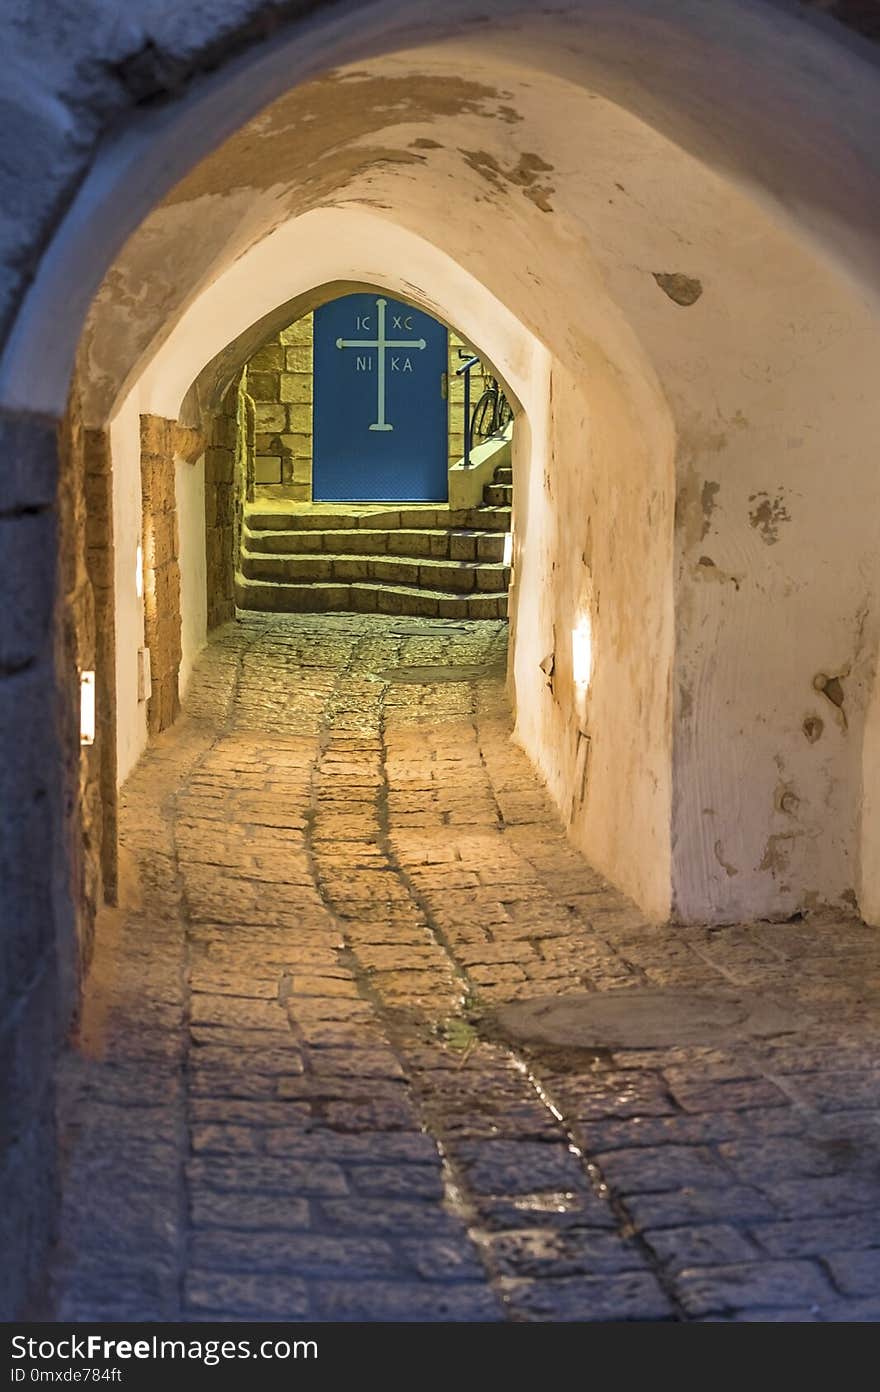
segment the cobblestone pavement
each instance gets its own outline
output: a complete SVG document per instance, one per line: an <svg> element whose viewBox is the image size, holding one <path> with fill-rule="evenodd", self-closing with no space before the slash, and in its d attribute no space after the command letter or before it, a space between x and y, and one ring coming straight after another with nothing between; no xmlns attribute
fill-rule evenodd
<svg viewBox="0 0 880 1392"><path fill-rule="evenodd" d="M868 1320L880 1317L880 1154L878 1150L880 934L841 918L707 930L651 927L572 850L524 755L511 743L503 689L504 625L353 616L253 618L221 629L198 666L182 720L154 744L126 787L121 826L130 902L103 925L78 1048L63 1063L65 1191L54 1310L62 1319L577 1320ZM797 1028L769 1039L650 1050L513 1049L492 1036L487 1015L501 1001L547 993L646 986L736 986L779 992L798 1003ZM464 664L468 682L388 680L397 667Z"/></svg>

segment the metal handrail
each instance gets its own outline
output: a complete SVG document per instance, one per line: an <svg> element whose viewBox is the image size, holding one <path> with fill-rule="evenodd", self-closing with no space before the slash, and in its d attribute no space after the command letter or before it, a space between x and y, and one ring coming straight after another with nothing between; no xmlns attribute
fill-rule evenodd
<svg viewBox="0 0 880 1392"><path fill-rule="evenodd" d="M464 376L464 467L470 467L471 461L471 439L472 435L470 417L470 374L473 368L481 362L479 356L470 356L456 371L455 376ZM459 356L464 356L464 350L459 349Z"/></svg>

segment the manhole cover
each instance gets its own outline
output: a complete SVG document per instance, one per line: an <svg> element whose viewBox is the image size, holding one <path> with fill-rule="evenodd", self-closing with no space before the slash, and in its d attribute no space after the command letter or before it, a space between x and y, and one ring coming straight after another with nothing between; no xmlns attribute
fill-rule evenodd
<svg viewBox="0 0 880 1392"><path fill-rule="evenodd" d="M513 1003L498 1010L494 1018L501 1032L512 1041L590 1049L615 1048L645 1049L694 1044L711 1044L729 1036L767 1036L791 1031L795 1026L793 1011L763 997L745 992L723 992L701 993L666 990L623 989L604 993L538 997Z"/></svg>
<svg viewBox="0 0 880 1392"><path fill-rule="evenodd" d="M455 664L450 665L406 666L390 668L376 674L382 680L393 683L430 684L453 683L466 683L484 679L491 676L503 677L505 670L503 666L492 664Z"/></svg>

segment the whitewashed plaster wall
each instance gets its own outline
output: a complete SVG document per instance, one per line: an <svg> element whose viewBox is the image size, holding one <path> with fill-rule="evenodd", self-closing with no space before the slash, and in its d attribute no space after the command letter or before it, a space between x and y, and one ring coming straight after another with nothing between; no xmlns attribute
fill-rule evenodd
<svg viewBox="0 0 880 1392"><path fill-rule="evenodd" d="M672 530L674 497L673 432L669 411L643 363L607 360L597 343L578 377L554 360L541 415L533 421L529 449L518 443L514 453L515 540L514 581L511 597L516 735L547 782L573 839L594 866L627 891L652 918L664 919L670 912L671 858L671 690L673 659Z"/></svg>
<svg viewBox="0 0 880 1392"><path fill-rule="evenodd" d="M142 515L140 441L140 417L146 410L139 390L132 390L110 424L109 432L113 471L113 499L115 554L116 695L117 780L122 785L147 746L146 702L138 697L138 651L144 644L144 597L138 594L137 552L142 538ZM203 455L193 464L177 456L175 474L181 584L181 629L182 655L179 678L181 695L186 691L194 662L207 638L207 620L204 464Z"/></svg>
<svg viewBox="0 0 880 1392"><path fill-rule="evenodd" d="M831 903L854 908L867 886L868 866L860 867L860 833L873 815L863 799L862 750L878 645L880 476L871 461L880 412L875 369L880 342L876 317L863 298L801 251L771 235L745 240L742 224L730 217L732 278L685 313L697 328L702 314L717 347L700 362L685 391L679 382L671 395L679 432L676 585L676 680L674 789L675 903L680 916L736 921L757 913L779 917Z"/></svg>

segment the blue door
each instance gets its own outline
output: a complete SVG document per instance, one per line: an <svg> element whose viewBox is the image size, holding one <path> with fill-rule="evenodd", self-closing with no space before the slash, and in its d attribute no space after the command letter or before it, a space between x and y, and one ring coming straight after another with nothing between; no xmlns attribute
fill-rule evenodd
<svg viewBox="0 0 880 1392"><path fill-rule="evenodd" d="M381 295L360 293L330 301L314 314L313 498L323 501L446 501L448 497L448 435L445 378L447 367L447 329L429 315Z"/></svg>

